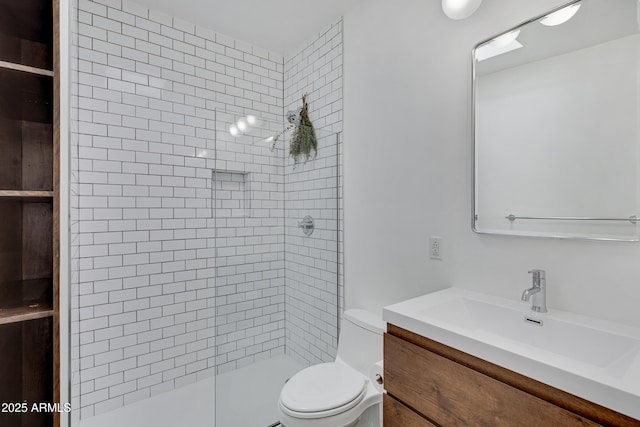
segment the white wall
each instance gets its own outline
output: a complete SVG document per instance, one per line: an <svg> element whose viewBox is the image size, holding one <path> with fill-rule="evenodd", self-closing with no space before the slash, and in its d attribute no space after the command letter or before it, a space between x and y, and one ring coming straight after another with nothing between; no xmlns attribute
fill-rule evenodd
<svg viewBox="0 0 640 427"><path fill-rule="evenodd" d="M345 263L346 308L362 307L377 311L391 303L453 285L516 299L530 283L527 270L537 268L547 269L548 303L551 308L567 309L640 326L640 310L636 309L640 296L640 244L590 241L571 241L478 235L471 232L471 49L478 42L562 3L563 1L485 0L476 14L465 21L451 21L442 14L439 1L407 0L401 4L381 0L360 1L344 17L345 43ZM444 261L429 261L427 249L430 234L444 237Z"/></svg>

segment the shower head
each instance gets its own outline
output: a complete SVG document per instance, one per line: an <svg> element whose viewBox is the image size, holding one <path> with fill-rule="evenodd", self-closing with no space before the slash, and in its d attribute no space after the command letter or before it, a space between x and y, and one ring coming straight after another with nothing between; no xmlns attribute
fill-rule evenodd
<svg viewBox="0 0 640 427"><path fill-rule="evenodd" d="M300 114L302 110L302 108L298 108L297 110L292 110L287 112L287 121L292 124L297 125L301 124L301 116Z"/></svg>

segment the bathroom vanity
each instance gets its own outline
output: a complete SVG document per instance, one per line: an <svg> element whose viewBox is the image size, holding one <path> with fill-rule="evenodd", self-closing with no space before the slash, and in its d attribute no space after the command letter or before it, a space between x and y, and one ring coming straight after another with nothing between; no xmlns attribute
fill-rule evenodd
<svg viewBox="0 0 640 427"><path fill-rule="evenodd" d="M624 241L640 241L638 202L638 83L639 79L638 50L640 39L637 0L574 0L479 43L473 51L473 136L472 229L480 234ZM507 299L451 288L386 307L382 316L389 326L384 341L384 426L640 426L640 327L613 323L599 317L546 308L546 280L543 270L532 270L533 286L523 292L520 302L520 291Z"/></svg>
<svg viewBox="0 0 640 427"><path fill-rule="evenodd" d="M385 387L388 393L384 398L384 427L402 427L447 425L538 426L542 425L583 426L611 425L616 426L640 426L639 421L488 362L390 324L384 342Z"/></svg>
<svg viewBox="0 0 640 427"><path fill-rule="evenodd" d="M520 319L511 329L506 307L497 297L494 306L490 302L493 298L465 291L452 288L385 308L384 317L389 324L384 340L384 373L386 394L384 398L384 427L451 426L483 425L490 426L640 426L640 420L633 411L640 405L640 399L634 386L621 390L638 379L635 363L625 361L637 359L638 342L632 331L623 331L622 341L615 343L600 335L595 346L612 348L617 355L609 359L609 354L600 353L598 357L606 372L614 372L619 384L608 383L596 366L596 360L570 360L570 355L559 347L556 352L544 342L541 334L553 335L579 349L581 336L588 337L589 332L580 333L577 325L571 337L563 337L565 323L576 319L537 315L544 326L526 325L522 318L528 317L529 306L510 312ZM521 332L531 327L531 348L508 335L509 331ZM592 369L590 376L583 369Z"/></svg>

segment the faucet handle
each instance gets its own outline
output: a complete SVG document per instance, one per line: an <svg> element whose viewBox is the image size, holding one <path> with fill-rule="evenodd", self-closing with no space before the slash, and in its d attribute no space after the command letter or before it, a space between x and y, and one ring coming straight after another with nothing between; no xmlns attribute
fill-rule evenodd
<svg viewBox="0 0 640 427"><path fill-rule="evenodd" d="M545 270L539 269L533 269L527 272L530 274L532 274L532 278L534 286L540 286L540 281L545 278Z"/></svg>

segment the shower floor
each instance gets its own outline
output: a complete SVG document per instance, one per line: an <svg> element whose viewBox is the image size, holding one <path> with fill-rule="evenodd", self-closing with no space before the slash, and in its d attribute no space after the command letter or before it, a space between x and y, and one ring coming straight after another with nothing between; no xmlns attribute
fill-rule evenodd
<svg viewBox="0 0 640 427"><path fill-rule="evenodd" d="M173 427L177 426L190 427L214 427L214 407L212 402L214 390L214 378L212 377L183 387L142 400L106 413L89 418L80 421L79 427Z"/></svg>
<svg viewBox="0 0 640 427"><path fill-rule="evenodd" d="M278 421L278 414L277 407L280 391L286 380L305 367L288 356L282 355L241 368L218 376L216 380L216 427L265 427L270 426Z"/></svg>
<svg viewBox="0 0 640 427"><path fill-rule="evenodd" d="M79 427L173 427L177 426L200 427L267 427L278 421L277 403L280 390L285 381L305 366L287 356L283 355L219 375L216 379L210 378L126 406L103 414L80 421ZM215 415L213 400L215 388L217 401L215 405Z"/></svg>

